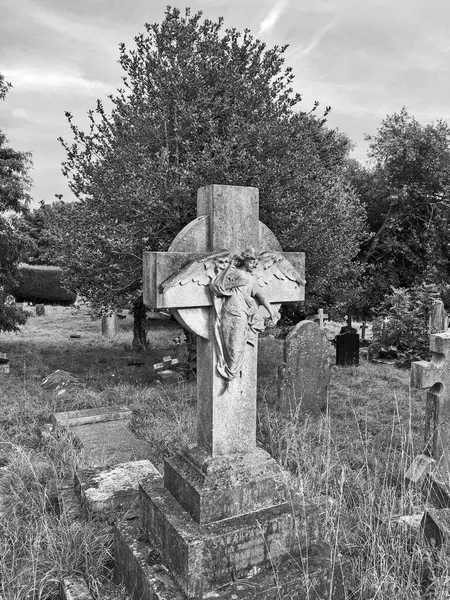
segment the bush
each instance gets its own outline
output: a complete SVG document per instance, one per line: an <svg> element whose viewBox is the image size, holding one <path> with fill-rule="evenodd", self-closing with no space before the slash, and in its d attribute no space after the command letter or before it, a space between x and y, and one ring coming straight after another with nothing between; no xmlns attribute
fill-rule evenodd
<svg viewBox="0 0 450 600"><path fill-rule="evenodd" d="M395 346L397 351L400 366L409 367L414 360L426 360L430 358L428 317L431 306L435 300L439 299L439 293L436 286L423 284L408 289L400 288L392 288L392 292L386 296L377 312L377 317L374 321L373 330L373 342L370 346L370 354L377 354L380 350Z"/></svg>
<svg viewBox="0 0 450 600"><path fill-rule="evenodd" d="M13 294L18 301L44 302L62 304L72 304L75 300L76 294L65 289L61 281L63 274L61 267L36 265L19 264L19 282L17 286L7 290L9 293Z"/></svg>

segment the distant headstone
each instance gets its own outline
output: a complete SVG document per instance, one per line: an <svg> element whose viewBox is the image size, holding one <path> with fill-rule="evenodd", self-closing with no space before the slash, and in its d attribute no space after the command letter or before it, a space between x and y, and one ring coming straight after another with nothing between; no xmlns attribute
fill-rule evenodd
<svg viewBox="0 0 450 600"><path fill-rule="evenodd" d="M302 413L309 413L316 414L326 410L327 404L328 388L330 377L329 354L329 344L326 335L317 324L311 321L306 320L297 324L286 338L284 348L284 362L280 367L278 373L279 378L278 385L278 406L288 411L294 412L299 408Z"/></svg>
<svg viewBox="0 0 450 600"><path fill-rule="evenodd" d="M6 353L0 353L0 374L8 374L10 371L9 359L7 357Z"/></svg>
<svg viewBox="0 0 450 600"><path fill-rule="evenodd" d="M342 333L336 336L336 365L341 366L359 366L359 353L360 339L359 334L349 330L348 332Z"/></svg>
<svg viewBox="0 0 450 600"><path fill-rule="evenodd" d="M444 307L442 300L437 300L432 306L430 310L429 319L429 326L430 334L442 333L446 331L448 327L448 318L447 313Z"/></svg>
<svg viewBox="0 0 450 600"><path fill-rule="evenodd" d="M43 304L36 304L35 311L36 309L36 316L40 317L41 316L45 316L45 305Z"/></svg>
<svg viewBox="0 0 450 600"><path fill-rule="evenodd" d="M113 337L117 334L118 330L118 321L116 312L108 316L103 316L101 321L102 329L102 335L106 337Z"/></svg>

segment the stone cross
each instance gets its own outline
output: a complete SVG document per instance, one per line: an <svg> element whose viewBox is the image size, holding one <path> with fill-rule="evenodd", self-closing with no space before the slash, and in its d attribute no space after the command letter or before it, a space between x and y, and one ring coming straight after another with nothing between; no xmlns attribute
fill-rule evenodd
<svg viewBox="0 0 450 600"><path fill-rule="evenodd" d="M322 330L324 327L324 320L327 319L328 319L328 314L325 314L322 308L319 308L316 317L318 318L319 324L319 326Z"/></svg>
<svg viewBox="0 0 450 600"><path fill-rule="evenodd" d="M433 400L434 408L433 415L427 415L428 422L426 436L427 449L436 461L442 473L448 475L450 474L450 332L434 334L430 336L430 348L432 356L431 362L425 361L419 361L411 363L411 388L428 389L427 404Z"/></svg>
<svg viewBox="0 0 450 600"><path fill-rule="evenodd" d="M224 249L237 254L250 247L254 247L260 252L271 250L281 252L281 247L270 229L259 221L259 197L257 188L219 185L212 185L198 189L197 208L197 218L186 226L176 237L167 252L144 252L144 304L157 309L169 309L181 324L197 335L197 443L199 448L212 457L237 453L250 453L256 448L256 388L257 346L247 345L245 363L241 376L232 380L224 392L224 383L217 371L217 359L214 343L214 327L211 295L207 286L199 286L194 290L182 285L162 293L161 283L188 263ZM304 286L284 283L276 278L265 287L265 297L276 306L281 302L300 301L304 299ZM283 253L299 272L304 278L304 253Z"/></svg>

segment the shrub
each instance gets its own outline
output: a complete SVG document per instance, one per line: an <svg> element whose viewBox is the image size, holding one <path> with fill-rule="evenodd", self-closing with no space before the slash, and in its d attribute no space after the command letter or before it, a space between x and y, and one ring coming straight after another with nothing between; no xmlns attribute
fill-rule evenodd
<svg viewBox="0 0 450 600"><path fill-rule="evenodd" d="M64 288L62 282L63 270L59 267L53 266L31 265L21 263L19 266L19 282L17 286L6 291L13 294L18 301L30 301L34 302L38 301L61 304L72 304L75 300L76 294Z"/></svg>
<svg viewBox="0 0 450 600"><path fill-rule="evenodd" d="M399 360L399 366L409 367L412 361L418 360L429 359L429 335L428 318L430 307L439 296L436 286L423 284L408 289L398 288L392 288L392 292L384 297L373 326L373 342L370 347L371 354L379 352L382 348L396 347Z"/></svg>

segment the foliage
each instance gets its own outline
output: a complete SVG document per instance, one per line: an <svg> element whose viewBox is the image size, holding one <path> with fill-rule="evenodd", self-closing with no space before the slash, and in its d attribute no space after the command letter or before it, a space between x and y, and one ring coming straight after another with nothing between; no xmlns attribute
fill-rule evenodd
<svg viewBox="0 0 450 600"><path fill-rule="evenodd" d="M37 208L28 210L23 213L17 221L17 226L22 233L31 241L24 262L34 265L60 265L61 258L58 252L57 239L53 230L53 223L56 221L59 211L64 210L65 206L63 202L59 201L52 204L46 204L42 200Z"/></svg>
<svg viewBox="0 0 450 600"><path fill-rule="evenodd" d="M196 216L196 192L199 187L213 183L259 187L261 220L271 227L286 250L303 250L307 252L308 292L311 298L329 291L357 251L363 228L364 212L345 178L344 164L351 142L343 135L325 127L325 118L317 116L313 110L308 113L294 110L301 97L292 92L293 70L283 67L285 46L268 49L247 30L242 34L233 29L223 29L223 21L201 20L201 13L193 15L169 8L162 24L145 25L145 33L135 36L136 49L128 50L122 43L119 61L124 71L124 88L110 98L112 105L110 113L99 100L96 110L89 113L90 127L88 132L81 131L68 113L73 143L61 140L68 156L62 168L78 201L60 216L55 227L70 282L100 310L128 305L141 286L142 254L144 249L165 251L176 233Z"/></svg>
<svg viewBox="0 0 450 600"><path fill-rule="evenodd" d="M18 275L16 285L6 288L8 292L14 295L17 300L22 301L42 301L61 304L74 303L77 294L64 288L62 282L63 276L63 272L61 268L56 266L40 265L29 265L21 263L18 268Z"/></svg>
<svg viewBox="0 0 450 600"><path fill-rule="evenodd" d="M396 347L399 358L399 364L408 367L413 360L429 359L429 329L428 320L429 312L434 300L439 298L439 292L437 286L424 284L407 289L399 288L393 288L390 294L386 295L382 304L377 311L378 316L373 325L373 342L370 347L370 353L376 353L382 348Z"/></svg>
<svg viewBox="0 0 450 600"><path fill-rule="evenodd" d="M377 306L391 287L407 288L422 283L450 283L450 235L448 225L450 205L450 127L442 120L423 126L403 108L400 112L386 117L375 136L366 136L370 143L369 157L372 163L366 168L354 163L348 165L348 174L366 209L372 238L365 243L360 256L361 260L370 266L370 280L366 295Z"/></svg>
<svg viewBox="0 0 450 600"><path fill-rule="evenodd" d="M4 289L4 286L12 284L17 273L17 265L28 243L27 239L17 228L15 224L14 215L23 212L30 199L28 193L31 183L29 176L29 171L31 167L31 154L17 151L8 146L8 141L4 133L0 129L0 290ZM17 325L24 322L24 314L9 305L5 307L3 290L0 295L0 332L16 330ZM4 78L0 73L0 100L4 99L10 84L5 82Z"/></svg>

